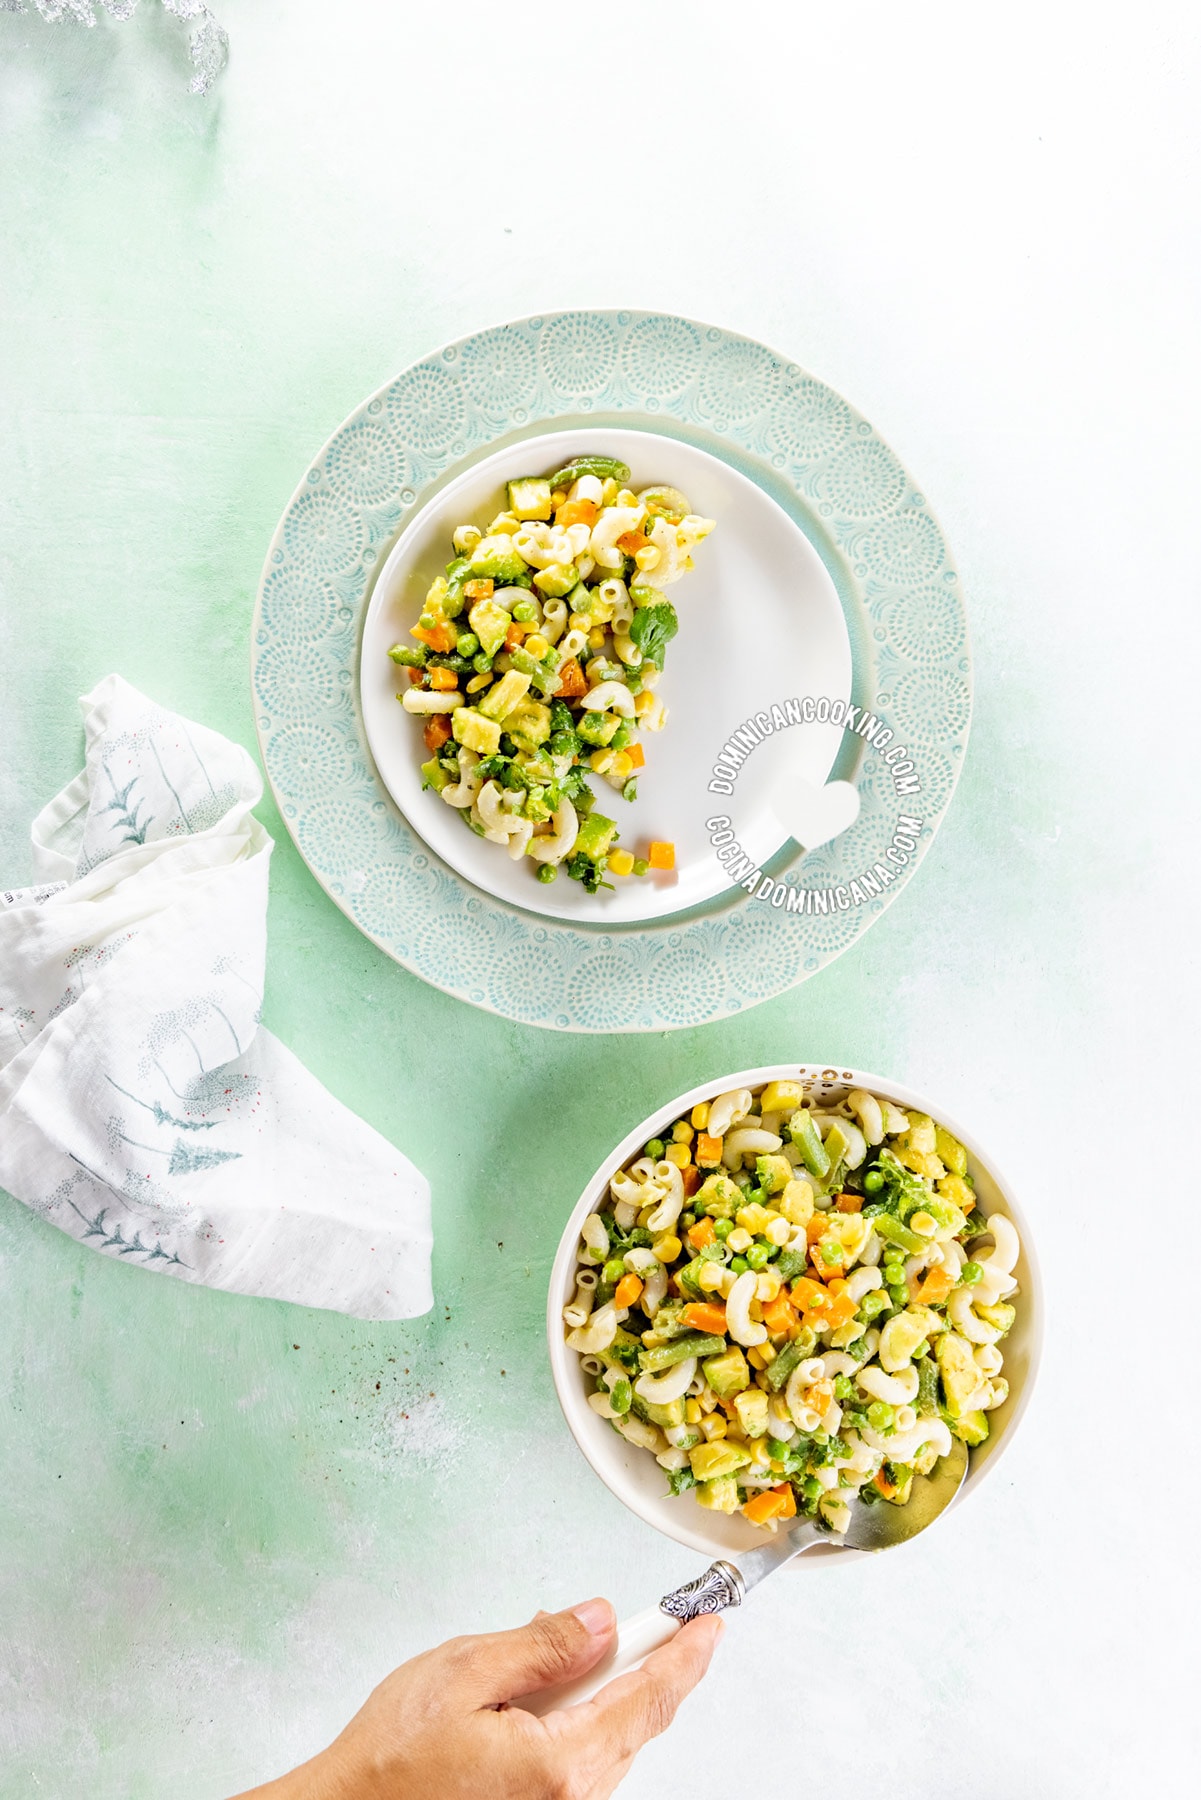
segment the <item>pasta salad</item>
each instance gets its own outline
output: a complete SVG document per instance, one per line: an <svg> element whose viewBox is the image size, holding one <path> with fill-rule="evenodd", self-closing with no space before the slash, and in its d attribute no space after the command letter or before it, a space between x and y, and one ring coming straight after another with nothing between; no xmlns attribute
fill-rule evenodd
<svg viewBox="0 0 1201 1800"><path fill-rule="evenodd" d="M424 726L423 784L460 813L468 827L518 860L529 857L541 882L554 881L560 868L594 894L608 876L642 875L675 867L673 844L652 842L642 857L620 847L618 822L598 810L587 776L595 773L626 801L634 799L645 756L640 733L659 731L668 716L658 689L668 643L678 630L677 613L663 592L692 567L692 550L712 530L714 521L694 515L685 495L668 485L630 491L628 465L607 456L580 456L551 475L508 482L507 507L484 528L464 523L453 532L453 558L429 589L410 644L395 644L388 654L408 671L409 687L397 698Z"/></svg>
<svg viewBox="0 0 1201 1800"><path fill-rule="evenodd" d="M852 1502L905 1504L915 1475L930 1473L955 1436L976 1447L989 1435L989 1415L1009 1395L1000 1345L1014 1322L1019 1237L1006 1215L979 1211L964 1147L933 1119L860 1089L828 1107L807 1099L801 1082L777 1079L757 1090L731 1090L695 1107L613 1176L604 1205L584 1219L572 1298L564 1309L567 1345L578 1352L594 1387L588 1403L624 1437L657 1457L674 1495L690 1491L701 1505L771 1529L803 1512L835 1534L847 1530Z"/></svg>

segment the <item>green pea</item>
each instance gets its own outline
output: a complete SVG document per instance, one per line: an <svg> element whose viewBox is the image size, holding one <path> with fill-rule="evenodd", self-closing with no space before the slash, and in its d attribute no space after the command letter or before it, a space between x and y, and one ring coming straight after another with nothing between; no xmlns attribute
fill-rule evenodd
<svg viewBox="0 0 1201 1800"><path fill-rule="evenodd" d="M750 1266L746 1258L741 1255L734 1255L729 1265L732 1271L739 1275L746 1272Z"/></svg>
<svg viewBox="0 0 1201 1800"><path fill-rule="evenodd" d="M480 649L480 642L478 636L472 632L465 632L459 636L456 642L456 653L461 656L467 658L473 657Z"/></svg>
<svg viewBox="0 0 1201 1800"><path fill-rule="evenodd" d="M630 1411L632 1400L632 1387L628 1379L620 1378L614 1382L609 1390L610 1403L614 1412L620 1415L625 1415Z"/></svg>
<svg viewBox="0 0 1201 1800"><path fill-rule="evenodd" d="M733 1221L727 1218L719 1217L714 1220L714 1231L717 1238L722 1241L728 1238L734 1227Z"/></svg>
<svg viewBox="0 0 1201 1800"><path fill-rule="evenodd" d="M602 1271L602 1280L615 1286L624 1276L626 1272L623 1259L615 1258L605 1262Z"/></svg>
<svg viewBox="0 0 1201 1800"><path fill-rule="evenodd" d="M879 1288L868 1292L864 1297L859 1308L859 1314L868 1324L880 1313L888 1309L889 1301L887 1294Z"/></svg>
<svg viewBox="0 0 1201 1800"><path fill-rule="evenodd" d="M770 1250L768 1246L760 1243L753 1243L746 1252L747 1267L758 1272L765 1267L770 1257Z"/></svg>
<svg viewBox="0 0 1201 1800"><path fill-rule="evenodd" d="M537 879L543 883L553 882L558 876L558 866L550 863L541 863L538 868Z"/></svg>
<svg viewBox="0 0 1201 1800"><path fill-rule="evenodd" d="M907 1307L909 1300L908 1287L897 1284L890 1284L888 1291L892 1305L900 1309Z"/></svg>
<svg viewBox="0 0 1201 1800"><path fill-rule="evenodd" d="M680 1227L686 1231L696 1224L696 1213L690 1210L686 1210L680 1214L678 1222Z"/></svg>
<svg viewBox="0 0 1201 1800"><path fill-rule="evenodd" d="M883 1273L886 1284L895 1284L905 1281L905 1263L901 1260L890 1257L884 1260Z"/></svg>
<svg viewBox="0 0 1201 1800"><path fill-rule="evenodd" d="M960 1280L963 1284L971 1286L977 1284L983 1277L983 1267L977 1261L969 1261L964 1264L960 1274Z"/></svg>
<svg viewBox="0 0 1201 1800"><path fill-rule="evenodd" d="M807 1476L801 1485L806 1499L811 1500L819 1499L823 1491L822 1485L814 1476Z"/></svg>
<svg viewBox="0 0 1201 1800"><path fill-rule="evenodd" d="M877 1433L886 1433L894 1429L895 1417L895 1409L890 1403L876 1400L872 1402L867 1409L868 1424Z"/></svg>
<svg viewBox="0 0 1201 1800"><path fill-rule="evenodd" d="M649 872L650 867L649 863L646 859L636 858L634 863L633 872L635 876L642 877L646 876Z"/></svg>
<svg viewBox="0 0 1201 1800"><path fill-rule="evenodd" d="M432 614L423 611L419 618L419 626L424 629L429 630L435 626L436 620Z"/></svg>
<svg viewBox="0 0 1201 1800"><path fill-rule="evenodd" d="M855 1396L855 1386L847 1375L837 1375L834 1381L834 1393L835 1399L841 1402L852 1400Z"/></svg>
<svg viewBox="0 0 1201 1800"><path fill-rule="evenodd" d="M491 672L493 666L492 658L481 650L472 660L474 669L477 674L483 674Z"/></svg>
<svg viewBox="0 0 1201 1800"><path fill-rule="evenodd" d="M644 1147L646 1155L657 1161L663 1158L665 1147L663 1140L655 1138L647 1142Z"/></svg>
<svg viewBox="0 0 1201 1800"><path fill-rule="evenodd" d="M526 600L515 602L512 608L512 618L524 623L531 623L537 619L537 609L533 603Z"/></svg>
<svg viewBox="0 0 1201 1800"><path fill-rule="evenodd" d="M884 1175L878 1168L873 1167L865 1172L863 1179L864 1191L871 1194L878 1193L884 1186Z"/></svg>
<svg viewBox="0 0 1201 1800"><path fill-rule="evenodd" d="M788 1442L769 1436L766 1445L768 1455L772 1460L782 1461L789 1455L790 1447Z"/></svg>

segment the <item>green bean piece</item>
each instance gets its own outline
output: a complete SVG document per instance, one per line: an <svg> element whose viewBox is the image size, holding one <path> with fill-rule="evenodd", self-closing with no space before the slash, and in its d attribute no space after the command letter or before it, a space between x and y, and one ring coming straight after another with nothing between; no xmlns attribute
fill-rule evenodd
<svg viewBox="0 0 1201 1800"><path fill-rule="evenodd" d="M796 1339L790 1340L768 1366L765 1372L768 1385L776 1393L783 1387L794 1368L810 1354L812 1345L806 1347L803 1340L807 1328L803 1328L801 1333ZM815 1342L814 1334L810 1331L807 1335Z"/></svg>
<svg viewBox="0 0 1201 1800"><path fill-rule="evenodd" d="M790 1139L799 1150L806 1168L820 1180L829 1173L831 1165L830 1158L823 1144L817 1127L810 1114L801 1107L790 1118L787 1128Z"/></svg>
<svg viewBox="0 0 1201 1800"><path fill-rule="evenodd" d="M568 489L584 475L591 475L603 480L611 478L622 484L630 480L630 467L621 460L604 456L583 456L574 459L549 478L552 491L560 489Z"/></svg>
<svg viewBox="0 0 1201 1800"><path fill-rule="evenodd" d="M628 1379L623 1377L613 1382L609 1390L610 1403L614 1411L620 1415L625 1415L630 1411L633 1397L632 1385Z"/></svg>
<svg viewBox="0 0 1201 1800"><path fill-rule="evenodd" d="M663 1345L642 1351L639 1360L643 1371L658 1372L690 1357L701 1357L719 1353L728 1347L725 1338L697 1332L690 1332Z"/></svg>
<svg viewBox="0 0 1201 1800"><path fill-rule="evenodd" d="M873 1222L873 1228L880 1237L893 1243L911 1254L918 1252L925 1247L926 1241L891 1215L886 1213L876 1217Z"/></svg>

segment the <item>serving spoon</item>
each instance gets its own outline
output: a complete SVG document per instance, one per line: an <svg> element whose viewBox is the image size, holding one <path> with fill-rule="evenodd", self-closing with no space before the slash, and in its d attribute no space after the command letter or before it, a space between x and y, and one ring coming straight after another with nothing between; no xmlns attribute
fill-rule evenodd
<svg viewBox="0 0 1201 1800"><path fill-rule="evenodd" d="M914 1478L909 1500L902 1506L854 1504L849 1530L836 1538L805 1517L788 1531L778 1530L774 1538L732 1560L717 1560L699 1577L664 1596L656 1605L619 1624L613 1651L580 1679L527 1695L510 1703L538 1716L588 1700L607 1682L638 1667L651 1652L669 1642L685 1622L703 1613L720 1612L741 1605L749 1592L790 1560L817 1544L834 1542L851 1550L869 1552L884 1550L911 1539L935 1521L955 1499L968 1469L968 1446L954 1438L950 1452L939 1460L930 1476Z"/></svg>

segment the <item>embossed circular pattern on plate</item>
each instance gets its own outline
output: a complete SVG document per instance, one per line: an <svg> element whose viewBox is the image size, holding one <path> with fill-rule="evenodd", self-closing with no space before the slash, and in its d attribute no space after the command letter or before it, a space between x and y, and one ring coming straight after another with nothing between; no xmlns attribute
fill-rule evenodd
<svg viewBox="0 0 1201 1800"><path fill-rule="evenodd" d="M251 647L256 717L266 772L301 855L339 906L388 954L445 992L513 1019L575 1032L658 1030L701 1024L769 998L817 971L856 940L913 875L950 800L970 725L971 673L963 595L941 530L904 465L848 402L798 366L753 340L677 317L653 313L577 311L522 320L474 334L417 362L356 409L313 462L277 528L260 585ZM579 425L598 412L692 438L761 480L809 529L818 514L830 554L844 558L841 587L861 651L853 698L884 715L906 742L924 786L904 807L924 820L918 850L881 898L845 912L789 914L733 893L693 917L610 931L540 918L480 894L441 865L398 813L375 773L364 741L353 674L359 628L374 570L426 486L486 452L514 425ZM868 750L860 770L861 812L849 832L794 864L789 885L830 888L850 882L889 844L900 807L883 763Z"/></svg>

